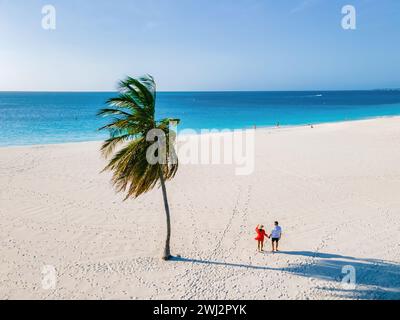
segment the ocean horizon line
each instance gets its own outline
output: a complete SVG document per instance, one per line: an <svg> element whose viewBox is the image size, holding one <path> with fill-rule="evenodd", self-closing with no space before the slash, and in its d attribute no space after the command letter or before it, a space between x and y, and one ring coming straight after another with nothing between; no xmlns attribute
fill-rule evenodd
<svg viewBox="0 0 400 320"><path fill-rule="evenodd" d="M392 91L400 91L400 88L376 88L372 89L318 89L296 90L231 90L181 90L183 91L175 90L157 90L158 93L236 93L279 93L302 92L366 92L385 91L383 92ZM118 93L117 89L113 90L0 90L0 94L9 93L69 93Z"/></svg>

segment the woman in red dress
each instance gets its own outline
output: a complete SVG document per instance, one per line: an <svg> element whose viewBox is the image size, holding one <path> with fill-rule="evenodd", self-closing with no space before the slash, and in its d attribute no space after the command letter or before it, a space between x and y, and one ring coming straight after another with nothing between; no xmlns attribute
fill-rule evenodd
<svg viewBox="0 0 400 320"><path fill-rule="evenodd" d="M267 235L265 231L263 225L257 225L256 229L255 230L257 234L257 237L254 239L257 240L258 246L258 251L263 252L264 241L265 237L269 238L268 233Z"/></svg>

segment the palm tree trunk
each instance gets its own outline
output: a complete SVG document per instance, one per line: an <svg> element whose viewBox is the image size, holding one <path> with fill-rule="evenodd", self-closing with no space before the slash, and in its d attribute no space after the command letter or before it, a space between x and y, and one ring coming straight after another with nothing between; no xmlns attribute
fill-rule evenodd
<svg viewBox="0 0 400 320"><path fill-rule="evenodd" d="M171 228L170 213L168 201L167 197L167 193L165 184L165 180L161 169L161 166L159 166L159 174L162 190L165 209L166 215L167 232L166 239L165 247L163 256L163 260L169 260L171 257L170 248Z"/></svg>

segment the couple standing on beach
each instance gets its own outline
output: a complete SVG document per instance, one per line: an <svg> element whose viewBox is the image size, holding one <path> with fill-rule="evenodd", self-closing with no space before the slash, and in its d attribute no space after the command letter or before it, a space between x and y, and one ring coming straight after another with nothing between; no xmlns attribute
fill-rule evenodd
<svg viewBox="0 0 400 320"><path fill-rule="evenodd" d="M257 237L254 239L257 240L258 246L258 250L259 252L263 252L264 243L265 237L272 239L272 252L276 252L280 250L278 250L278 245L282 235L282 229L279 225L278 221L275 221L273 230L272 230L270 235L268 235L264 229L264 225L257 225L256 229Z"/></svg>

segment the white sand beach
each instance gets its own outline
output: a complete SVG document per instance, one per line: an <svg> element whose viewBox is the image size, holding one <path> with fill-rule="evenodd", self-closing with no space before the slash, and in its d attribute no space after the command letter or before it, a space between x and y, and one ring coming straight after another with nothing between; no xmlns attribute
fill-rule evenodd
<svg viewBox="0 0 400 320"><path fill-rule="evenodd" d="M110 173L100 173L106 162L99 154L100 142L55 145L0 148L0 299L400 299L400 117L317 125L314 129L303 127L256 130L255 173L248 176L236 176L232 165L181 165L175 179L167 184L172 217L172 253L182 258L167 262L160 260L165 232L165 217L161 191L156 189L136 200L122 201L124 195L115 193L110 181ZM264 224L269 232L275 220L279 220L284 232L280 245L281 253L270 253L270 241L266 243L267 253L257 253L254 228L258 223ZM43 285L42 267L53 265L57 274L55 288L46 289ZM356 272L356 288L347 288L341 282L344 266L351 266Z"/></svg>

